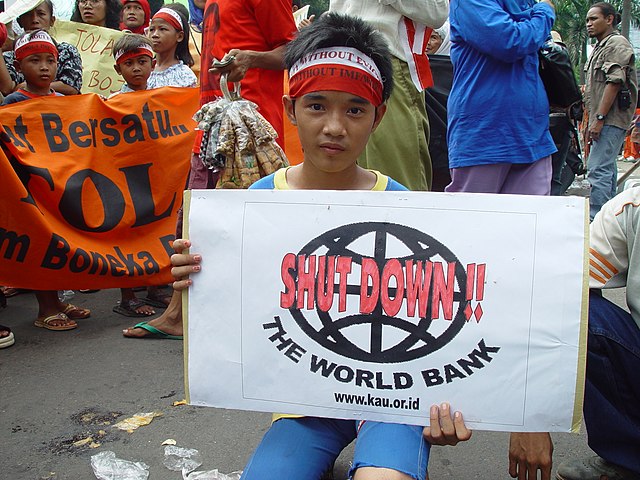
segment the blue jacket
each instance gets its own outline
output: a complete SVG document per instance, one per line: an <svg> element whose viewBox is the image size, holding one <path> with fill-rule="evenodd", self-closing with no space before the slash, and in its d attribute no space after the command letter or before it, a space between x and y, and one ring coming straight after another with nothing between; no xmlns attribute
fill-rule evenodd
<svg viewBox="0 0 640 480"><path fill-rule="evenodd" d="M553 10L549 5L528 0L452 0L450 6L451 42L451 58L454 68L453 85L448 102L448 140L450 169L485 164L514 163L532 163L555 152L556 148L548 129L549 104L538 70L538 50L549 36L555 16Z"/></svg>

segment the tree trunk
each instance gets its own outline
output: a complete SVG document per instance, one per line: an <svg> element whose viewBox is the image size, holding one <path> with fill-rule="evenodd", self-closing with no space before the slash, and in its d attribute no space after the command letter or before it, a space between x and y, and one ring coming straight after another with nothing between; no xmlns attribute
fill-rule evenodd
<svg viewBox="0 0 640 480"><path fill-rule="evenodd" d="M631 0L623 0L622 16L621 25L621 32L624 37L628 40L629 39L631 8Z"/></svg>

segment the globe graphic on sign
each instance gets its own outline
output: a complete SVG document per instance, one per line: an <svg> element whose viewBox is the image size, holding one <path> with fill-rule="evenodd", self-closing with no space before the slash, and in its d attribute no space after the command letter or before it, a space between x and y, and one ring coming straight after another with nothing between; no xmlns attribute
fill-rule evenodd
<svg viewBox="0 0 640 480"><path fill-rule="evenodd" d="M404 266L407 260L427 262L455 263L455 284L453 296L453 317L449 320L437 320L440 324L437 329L433 329L432 306L430 300L425 315L410 318L405 315L388 316L384 311L379 298L375 307L371 313L347 312L342 316L335 311L326 312L316 308L312 311L298 309L296 305L289 310L299 327L314 341L332 352L352 359L377 363L400 363L424 357L446 345L457 335L466 323L464 309L468 302L462 292L466 291L466 274L464 268L453 253L444 245L430 236L416 229L402 225L384 222L366 222L345 225L326 232L311 241L300 250L299 255L350 256L354 265L362 265L363 257L373 258L381 271L388 259L395 258ZM354 342L346 332L353 327L366 330L367 342ZM392 257L386 256L391 243L397 248L399 244L406 255ZM347 284L346 296L359 296L361 285ZM334 292L338 292L338 285L335 285ZM388 337L395 340L389 344ZM429 330L438 330L435 334ZM407 294L404 288L404 299Z"/></svg>

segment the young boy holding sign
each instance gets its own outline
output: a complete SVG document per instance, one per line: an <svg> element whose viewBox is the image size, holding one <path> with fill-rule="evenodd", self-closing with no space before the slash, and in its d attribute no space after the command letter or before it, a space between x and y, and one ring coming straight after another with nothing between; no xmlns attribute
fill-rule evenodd
<svg viewBox="0 0 640 480"><path fill-rule="evenodd" d="M356 162L383 116L392 87L392 70L388 48L378 33L361 20L336 14L328 14L301 31L289 45L284 59L290 74L290 94L283 99L286 114L297 127L304 153L304 163L283 169L256 182L250 189L407 190L386 175L359 167ZM244 470L242 478L263 480L289 478L319 479L333 464L338 455L351 441L357 440L351 474L355 480L372 479L425 479L430 444L453 445L472 436L458 411L452 418L448 404L430 408L430 427L363 421L310 417L280 418L273 423ZM173 284L180 291L192 284L187 275L200 271L201 256L194 254L177 254L172 257L173 275L180 279ZM173 243L177 252L190 247L190 241L181 239Z"/></svg>
<svg viewBox="0 0 640 480"><path fill-rule="evenodd" d="M62 96L51 88L51 84L54 80L57 72L58 52L56 44L49 34L43 30L36 30L32 32L23 34L16 40L14 48L15 57L14 68L25 77L25 86L6 96L3 101L2 106L42 96Z"/></svg>
<svg viewBox="0 0 640 480"><path fill-rule="evenodd" d="M58 48L51 36L45 30L35 30L23 34L16 41L14 47L15 60L14 64L16 71L24 76L25 86L6 96L2 102L2 106L41 97L63 95L51 89L51 84L55 80L58 66ZM36 295L39 305L39 310L35 325L39 327L54 331L74 330L77 326L76 320L90 317L90 310L61 302L58 297L57 291L36 291Z"/></svg>

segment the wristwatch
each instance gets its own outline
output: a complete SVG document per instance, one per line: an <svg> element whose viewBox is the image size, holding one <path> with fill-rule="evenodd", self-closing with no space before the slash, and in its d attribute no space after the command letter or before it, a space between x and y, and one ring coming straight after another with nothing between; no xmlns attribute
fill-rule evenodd
<svg viewBox="0 0 640 480"><path fill-rule="evenodd" d="M596 119L599 121L603 121L605 119L605 115L603 115L599 113L597 114L596 115Z"/></svg>

